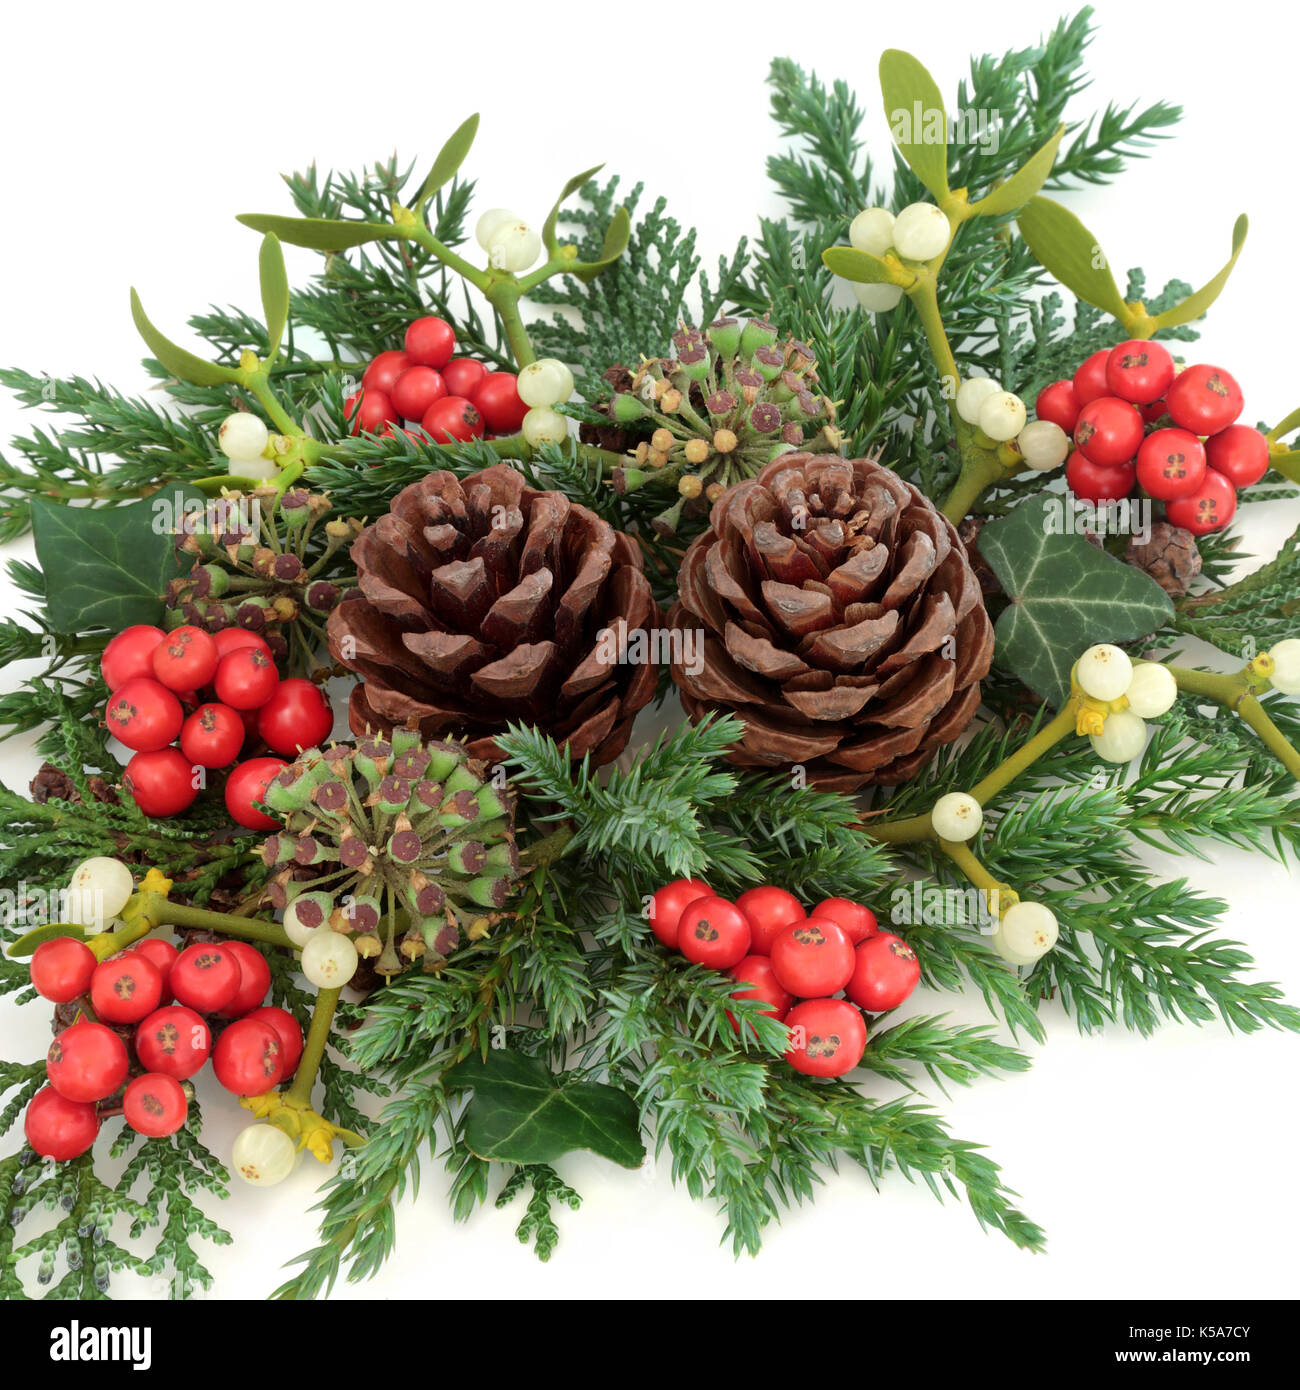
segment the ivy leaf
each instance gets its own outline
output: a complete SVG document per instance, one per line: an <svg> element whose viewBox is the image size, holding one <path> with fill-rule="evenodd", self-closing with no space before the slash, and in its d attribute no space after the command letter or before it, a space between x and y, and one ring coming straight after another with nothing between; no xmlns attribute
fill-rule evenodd
<svg viewBox="0 0 1300 1390"><path fill-rule="evenodd" d="M1200 317L1208 311L1227 283L1246 241L1249 225L1247 216L1242 213L1235 222L1232 237L1232 252L1229 260L1216 276L1200 289L1178 304L1154 316L1153 322L1157 330L1180 326Z"/></svg>
<svg viewBox="0 0 1300 1390"><path fill-rule="evenodd" d="M1132 640L1159 629L1173 617L1173 602L1150 576L1114 558L1066 528L1072 519L1068 500L1058 496L1029 499L1006 516L984 526L978 547L1011 600L995 625L996 660L1040 696L1059 706L1068 697L1070 669L1083 651L1093 643Z"/></svg>
<svg viewBox="0 0 1300 1390"><path fill-rule="evenodd" d="M452 1089L473 1089L474 1095L466 1109L464 1137L469 1150L482 1159L523 1165L547 1163L575 1149L588 1149L627 1168L638 1167L645 1159L638 1108L631 1095L612 1086L563 1079L552 1074L541 1061L505 1049L490 1051L486 1058L470 1057L448 1072L447 1083Z"/></svg>
<svg viewBox="0 0 1300 1390"><path fill-rule="evenodd" d="M268 363L276 358L288 317L290 301L290 290L280 241L272 232L264 236L259 255L259 269L260 287L269 347L267 358Z"/></svg>
<svg viewBox="0 0 1300 1390"><path fill-rule="evenodd" d="M605 165L599 164L569 179L546 217L542 231L542 240L548 252L554 253L558 244L555 233L559 212L563 203L596 175Z"/></svg>
<svg viewBox="0 0 1300 1390"><path fill-rule="evenodd" d="M197 386L217 386L237 381L240 375L236 370L206 361L173 343L154 326L145 313L138 294L133 287L130 292L132 315L137 329L155 357L169 373L181 380Z"/></svg>
<svg viewBox="0 0 1300 1390"><path fill-rule="evenodd" d="M1062 124L1041 148L1013 175L997 188L972 205L971 212L983 216L999 216L1023 206L1039 193L1051 171L1065 128Z"/></svg>
<svg viewBox="0 0 1300 1390"><path fill-rule="evenodd" d="M889 49L882 54L878 67L885 114L893 137L904 159L928 190L941 202L949 192L947 173L948 153L948 122L942 96L931 74L913 55L901 50Z"/></svg>
<svg viewBox="0 0 1300 1390"><path fill-rule="evenodd" d="M1018 229L1035 258L1062 284L1079 298L1113 316L1127 326L1131 313L1116 283L1097 239L1072 212L1053 200L1039 196L1028 202L1017 217Z"/></svg>
<svg viewBox="0 0 1300 1390"><path fill-rule="evenodd" d="M467 156L476 136L480 118L477 112L464 121L444 144L422 186L416 200L416 206L424 203L456 174Z"/></svg>
<svg viewBox="0 0 1300 1390"><path fill-rule="evenodd" d="M164 613L163 593L169 579L179 572L174 546L177 525L186 510L204 505L203 494L188 486L174 485L139 501L103 507L72 507L37 496L31 502L36 556L46 579L48 620L55 631L74 635L97 627L117 631L133 624L158 624Z"/></svg>
<svg viewBox="0 0 1300 1390"><path fill-rule="evenodd" d="M398 236L396 228L388 224L320 218L297 218L277 215L241 214L235 220L256 231L275 234L282 242L328 253L339 252L372 242Z"/></svg>

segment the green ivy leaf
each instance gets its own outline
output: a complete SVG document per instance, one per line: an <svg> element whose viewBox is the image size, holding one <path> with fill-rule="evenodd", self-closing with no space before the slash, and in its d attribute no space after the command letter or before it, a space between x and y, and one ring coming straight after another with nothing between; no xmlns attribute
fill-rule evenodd
<svg viewBox="0 0 1300 1390"><path fill-rule="evenodd" d="M393 225L358 221L348 221L324 218L297 218L277 215L241 214L235 220L256 231L275 234L281 242L328 253L339 252L372 242L397 236L398 232Z"/></svg>
<svg viewBox="0 0 1300 1390"><path fill-rule="evenodd" d="M1052 169L1065 128L1062 124L1044 145L1013 175L997 188L972 205L971 212L983 216L1000 216L1023 206L1039 193Z"/></svg>
<svg viewBox="0 0 1300 1390"><path fill-rule="evenodd" d="M584 283L589 283L617 260L624 252L629 242L631 228L630 217L625 207L620 206L615 212L606 230L599 259L593 262L576 263L571 273Z"/></svg>
<svg viewBox="0 0 1300 1390"><path fill-rule="evenodd" d="M979 536L979 549L1011 600L995 625L996 660L1040 696L1059 706L1068 697L1070 669L1083 651L1093 643L1127 641L1158 630L1174 616L1169 596L1147 574L1108 555L1080 535L1064 529L1070 518L1068 498L1051 496L1028 499L1006 516L986 525Z"/></svg>
<svg viewBox="0 0 1300 1390"><path fill-rule="evenodd" d="M860 283L896 283L893 272L883 259L868 252L847 246L833 246L822 252L823 264L837 277Z"/></svg>
<svg viewBox="0 0 1300 1390"><path fill-rule="evenodd" d="M1052 200L1039 196L1029 201L1020 212L1016 222L1021 235L1038 261L1062 284L1079 298L1113 316L1127 326L1131 313L1116 283L1097 239L1071 211Z"/></svg>
<svg viewBox="0 0 1300 1390"><path fill-rule="evenodd" d="M472 1153L483 1159L524 1165L547 1163L575 1149L588 1149L627 1168L638 1167L645 1159L637 1104L627 1093L612 1086L567 1080L553 1075L541 1061L511 1050L491 1050L486 1058L470 1057L448 1072L447 1083L453 1089L471 1089L475 1092L465 1112L465 1142Z"/></svg>
<svg viewBox="0 0 1300 1390"><path fill-rule="evenodd" d="M477 133L480 118L477 112L464 121L444 144L422 186L416 200L416 207L424 203L456 174L470 151Z"/></svg>
<svg viewBox="0 0 1300 1390"><path fill-rule="evenodd" d="M176 523L186 510L202 505L205 497L195 488L177 484L136 502L100 507L71 506L34 496L31 505L36 556L46 581L48 620L55 631L75 635L98 627L116 631L133 624L159 624L164 612L163 594L167 581L179 573L174 547Z"/></svg>
<svg viewBox="0 0 1300 1390"><path fill-rule="evenodd" d="M882 54L878 67L885 113L893 137L904 159L927 189L941 202L948 194L948 122L942 96L932 76L920 61L905 51L890 48Z"/></svg>
<svg viewBox="0 0 1300 1390"><path fill-rule="evenodd" d="M581 188L604 167L602 163L570 178L545 219L542 231L542 240L547 250L553 254L558 244L555 233L560 208L566 200Z"/></svg>
<svg viewBox="0 0 1300 1390"><path fill-rule="evenodd" d="M269 345L267 360L268 364L276 358L289 313L290 289L280 242L273 232L264 236L259 255L260 288Z"/></svg>
<svg viewBox="0 0 1300 1390"><path fill-rule="evenodd" d="M1232 254L1222 270L1200 289L1178 304L1152 317L1156 330L1180 326L1200 317L1207 312L1224 288L1234 268L1247 237L1249 225L1247 216L1242 213L1235 222L1232 235Z"/></svg>
<svg viewBox="0 0 1300 1390"><path fill-rule="evenodd" d="M216 386L230 383L239 380L239 371L206 361L173 343L154 326L146 315L137 292L131 288L132 317L138 330L156 359L174 376L183 381L200 386Z"/></svg>

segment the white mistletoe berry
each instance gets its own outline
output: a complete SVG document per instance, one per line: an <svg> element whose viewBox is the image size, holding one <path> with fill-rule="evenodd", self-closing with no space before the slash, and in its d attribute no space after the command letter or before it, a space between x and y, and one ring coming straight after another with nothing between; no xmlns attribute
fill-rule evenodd
<svg viewBox="0 0 1300 1390"><path fill-rule="evenodd" d="M526 414L522 423L522 432L526 441L531 447L536 448L546 443L562 443L568 436L568 421L565 416L550 408L545 406L531 408Z"/></svg>
<svg viewBox="0 0 1300 1390"><path fill-rule="evenodd" d="M247 411L238 411L226 417L219 428L218 443L223 454L234 463L260 458L269 443L269 431L264 422L257 416Z"/></svg>
<svg viewBox="0 0 1300 1390"><path fill-rule="evenodd" d="M993 949L1008 963L1019 965L1031 965L1053 948L1057 941L1059 932L1057 920L1053 912L1043 904L1021 901L1008 908L1000 917L992 938Z"/></svg>
<svg viewBox="0 0 1300 1390"><path fill-rule="evenodd" d="M986 399L1001 391L1000 383L990 377L971 377L963 381L957 392L955 403L957 412L961 419L970 425L978 425L980 411Z"/></svg>
<svg viewBox="0 0 1300 1390"><path fill-rule="evenodd" d="M536 262L541 251L541 238L526 222L515 220L498 226L488 239L487 250L490 264L493 269L517 273L527 270Z"/></svg>
<svg viewBox="0 0 1300 1390"><path fill-rule="evenodd" d="M299 920L298 913L298 903L296 901L289 904L285 910L282 923L283 930L296 947L303 948L320 928L308 927Z"/></svg>
<svg viewBox="0 0 1300 1390"><path fill-rule="evenodd" d="M974 837L982 827L983 815L980 803L968 792L954 792L942 796L935 804L931 813L932 830L942 839L951 842L964 842Z"/></svg>
<svg viewBox="0 0 1300 1390"><path fill-rule="evenodd" d="M332 989L346 985L354 975L358 964L358 954L351 939L331 929L317 930L301 949L301 970L308 980L319 988Z"/></svg>
<svg viewBox="0 0 1300 1390"><path fill-rule="evenodd" d="M1076 666L1075 677L1084 694L1098 700L1107 701L1116 700L1126 693L1132 681L1133 671L1131 660L1123 650L1113 644L1104 643L1091 646L1083 653Z"/></svg>
<svg viewBox="0 0 1300 1390"><path fill-rule="evenodd" d="M481 248L486 251L490 249L489 244L491 237L504 226L523 220L511 210L500 208L486 210L479 218L475 230L475 237Z"/></svg>
<svg viewBox="0 0 1300 1390"><path fill-rule="evenodd" d="M1133 666L1133 676L1125 693L1131 712L1144 719L1160 718L1173 707L1177 697L1177 682L1172 672L1159 662L1139 662Z"/></svg>
<svg viewBox="0 0 1300 1390"><path fill-rule="evenodd" d="M874 207L860 212L853 220L849 229L849 241L853 247L877 256L884 256L894 245L894 232L895 218L886 208Z"/></svg>
<svg viewBox="0 0 1300 1390"><path fill-rule="evenodd" d="M522 368L518 375L516 389L522 401L530 407L550 407L568 400L574 389L574 378L568 367L556 358L541 358Z"/></svg>
<svg viewBox="0 0 1300 1390"><path fill-rule="evenodd" d="M872 312L881 312L892 310L900 302L904 292L901 286L885 283L869 283L851 282L851 289L861 307Z"/></svg>
<svg viewBox="0 0 1300 1390"><path fill-rule="evenodd" d="M231 459L228 463L228 474L233 477L240 477L258 481L263 481L276 477L279 472L279 464L274 460L259 457L247 459Z"/></svg>
<svg viewBox="0 0 1300 1390"><path fill-rule="evenodd" d="M1027 411L1022 399L1012 392L1000 391L989 394L981 404L977 422L980 430L991 439L1000 442L1008 441L1018 436L1025 427Z"/></svg>
<svg viewBox="0 0 1300 1390"><path fill-rule="evenodd" d="M1142 752L1146 745L1147 729L1144 719L1128 710L1122 710L1107 714L1102 733L1091 735L1091 742L1094 750L1104 761L1118 764L1129 763Z"/></svg>
<svg viewBox="0 0 1300 1390"><path fill-rule="evenodd" d="M273 1186L283 1181L294 1169L297 1156L296 1146L291 1138L275 1125L259 1122L245 1128L236 1136L232 1150L232 1163L236 1172L245 1182L255 1186Z"/></svg>
<svg viewBox="0 0 1300 1390"><path fill-rule="evenodd" d="M902 209L895 219L893 229L893 245L899 256L910 261L927 261L939 255L947 247L951 232L947 217L936 205L928 203L914 203Z"/></svg>
<svg viewBox="0 0 1300 1390"><path fill-rule="evenodd" d="M1270 649L1268 654L1273 660L1275 667L1271 680L1273 687L1283 694L1292 695L1300 694L1300 638L1289 638L1277 643Z"/></svg>
<svg viewBox="0 0 1300 1390"><path fill-rule="evenodd" d="M1069 452L1069 439L1064 430L1053 421L1036 420L1027 424L1016 439L1026 466L1035 471L1046 471L1057 467L1065 461Z"/></svg>
<svg viewBox="0 0 1300 1390"><path fill-rule="evenodd" d="M83 861L74 869L67 891L64 916L72 922L80 924L90 933L102 931L110 920L119 915L134 892L133 874L126 864L114 857L94 856Z"/></svg>

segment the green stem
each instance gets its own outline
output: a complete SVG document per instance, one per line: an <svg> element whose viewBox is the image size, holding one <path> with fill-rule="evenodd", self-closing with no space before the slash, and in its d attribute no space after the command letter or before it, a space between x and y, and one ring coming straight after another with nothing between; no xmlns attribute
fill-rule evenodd
<svg viewBox="0 0 1300 1390"><path fill-rule="evenodd" d="M939 839L938 844L943 853L949 857L971 883L983 892L990 914L998 916L1002 907L1012 905L1019 900L1019 895L1007 884L996 879L976 857L968 844Z"/></svg>
<svg viewBox="0 0 1300 1390"><path fill-rule="evenodd" d="M537 359L519 311L521 289L518 281L501 279L490 285L484 293L499 316L506 339L516 363L517 369L521 369Z"/></svg>
<svg viewBox="0 0 1300 1390"><path fill-rule="evenodd" d="M1300 782L1300 755L1273 722L1256 696L1256 692L1270 688L1267 679L1251 674L1249 666L1238 672L1229 674L1203 671L1170 665L1169 669L1174 674L1180 690L1215 701L1239 715L1286 768L1296 780Z"/></svg>
<svg viewBox="0 0 1300 1390"><path fill-rule="evenodd" d="M292 950L297 949L281 927L271 922L173 903L159 894L144 894L141 906L141 937L158 925L167 925L212 931L246 940L255 941Z"/></svg>
<svg viewBox="0 0 1300 1390"><path fill-rule="evenodd" d="M288 1102L308 1107L318 1071L326 1049L341 989L319 989L313 1009L312 1018L304 1043L303 1052L286 1098Z"/></svg>

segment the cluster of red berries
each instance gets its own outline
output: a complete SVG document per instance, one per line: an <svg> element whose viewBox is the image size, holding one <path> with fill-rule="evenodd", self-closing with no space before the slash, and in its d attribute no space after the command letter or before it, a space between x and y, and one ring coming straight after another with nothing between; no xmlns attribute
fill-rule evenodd
<svg viewBox="0 0 1300 1390"><path fill-rule="evenodd" d="M1168 521L1200 536L1223 528L1231 521L1237 506L1237 490L1258 481L1269 468L1268 441L1260 431L1237 422L1244 405L1241 387L1226 370L1205 364L1179 368L1168 350L1157 342L1131 340L1092 354L1070 378L1046 386L1036 401L1037 418L1052 421L1072 436L1075 447L1066 465L1066 481L1079 499L1101 506L1125 498L1138 486L1151 498L1165 503Z"/></svg>
<svg viewBox="0 0 1300 1390"><path fill-rule="evenodd" d="M333 710L321 689L306 679L281 680L267 642L254 632L232 626L211 634L194 625L181 625L168 633L150 625L135 625L112 637L103 654L100 670L111 694L104 713L108 731L133 752L123 782L144 814L159 818L179 814L191 805L204 781L202 770L231 768L225 787L226 806L237 823L252 829L271 829L278 823L255 807L270 780L285 764L283 757L253 757L232 767L247 747L263 743L275 753L293 757L327 737L333 726Z"/></svg>
<svg viewBox="0 0 1300 1390"><path fill-rule="evenodd" d="M412 322L406 330L403 349L381 352L367 366L361 378L362 390L346 399L345 410L353 435L364 431L388 436L405 421L413 422L436 443L447 443L519 432L528 407L518 396L516 374L491 370L477 359L453 357L456 345L454 329L443 319L427 315Z"/></svg>
<svg viewBox="0 0 1300 1390"><path fill-rule="evenodd" d="M258 1095L276 1086L295 1069L303 1047L302 1031L290 1012L263 1004L270 986L270 969L264 956L248 943L236 941L192 945L182 950L162 938L148 938L100 963L85 942L61 936L39 945L30 964L32 986L52 1003L69 1004L88 995L93 1018L82 1017L56 1035L46 1058L47 1085L32 1098L25 1115L26 1140L37 1153L62 1162L86 1152L95 1141L106 1110L122 1114L132 1129L149 1138L176 1133L186 1122L191 1092L185 1085L211 1058L217 1081L236 1096ZM212 1025L204 1015L214 1015L224 1026L214 1045Z"/></svg>
<svg viewBox="0 0 1300 1390"><path fill-rule="evenodd" d="M823 900L808 913L791 893L771 885L749 889L733 902L716 895L702 880L681 879L657 890L650 903L650 924L658 940L699 964L726 972L749 987L732 993L735 999L759 999L769 1006L760 1012L784 1022L791 1033L785 1059L797 1072L820 1077L841 1076L858 1065L866 1048L867 1026L862 1011L876 1015L898 1007L911 993L920 978L920 964L914 951L897 935L881 932L871 909L840 897Z"/></svg>

